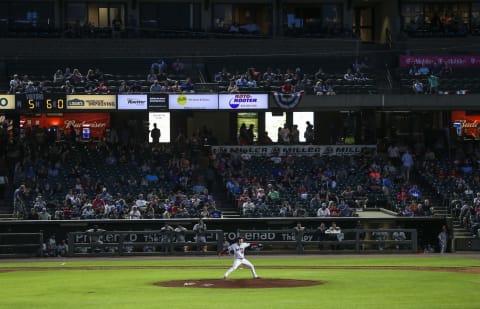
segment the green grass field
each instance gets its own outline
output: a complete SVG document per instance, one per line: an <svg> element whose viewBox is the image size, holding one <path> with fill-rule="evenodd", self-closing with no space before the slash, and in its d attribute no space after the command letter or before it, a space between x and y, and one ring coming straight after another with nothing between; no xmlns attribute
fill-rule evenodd
<svg viewBox="0 0 480 309"><path fill-rule="evenodd" d="M132 258L103 260L99 259L64 259L24 260L20 263L13 263L0 260L0 308L170 308L174 309L193 308L220 308L224 309L271 308L329 308L369 308L449 308L480 308L480 260L477 255L447 255L393 256L363 256L357 257L345 256L297 257L293 258L252 256L248 257L255 265L260 276L270 278L317 280L324 281L323 285L309 287L252 289L218 289L185 287L177 288L158 287L152 284L159 281L221 278L232 262L230 257L178 258ZM250 272L246 269L238 269L229 278L250 278ZM460 268L471 267L469 272L445 271L451 267ZM398 267L399 269L380 269L384 266ZM367 269L351 268L361 266L373 268ZM409 267L422 267L422 270L409 269ZM435 267L436 271L428 269Z"/></svg>

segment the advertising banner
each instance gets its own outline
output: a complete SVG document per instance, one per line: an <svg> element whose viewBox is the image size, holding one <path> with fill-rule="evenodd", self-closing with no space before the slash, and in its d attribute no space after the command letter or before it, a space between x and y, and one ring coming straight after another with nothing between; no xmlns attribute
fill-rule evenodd
<svg viewBox="0 0 480 309"><path fill-rule="evenodd" d="M117 102L118 110L147 110L147 95L145 94L119 94L117 97Z"/></svg>
<svg viewBox="0 0 480 309"><path fill-rule="evenodd" d="M116 110L116 95L67 95L67 110L81 110L85 111L100 110Z"/></svg>
<svg viewBox="0 0 480 309"><path fill-rule="evenodd" d="M299 156L311 156L315 155L320 156L348 156L359 155L366 151L376 151L376 145L294 145L290 146L286 145L280 145L276 146L212 146L212 153L229 153L234 152L250 154L252 156L286 156L290 155Z"/></svg>
<svg viewBox="0 0 480 309"><path fill-rule="evenodd" d="M451 111L451 117L452 125L457 131L457 135L466 138L478 140L480 139L480 114L474 115L468 115L463 111Z"/></svg>
<svg viewBox="0 0 480 309"><path fill-rule="evenodd" d="M242 109L268 109L268 94L219 94L219 109L233 110Z"/></svg>
<svg viewBox="0 0 480 309"><path fill-rule="evenodd" d="M148 94L148 109L153 111L162 110L167 110L169 106L168 94L161 94L157 93L155 94Z"/></svg>
<svg viewBox="0 0 480 309"><path fill-rule="evenodd" d="M174 110L184 110L188 109L205 110L218 110L218 94L213 95L209 94L169 94L169 109Z"/></svg>
<svg viewBox="0 0 480 309"><path fill-rule="evenodd" d="M105 129L110 128L110 115L107 113L66 113L62 116L54 117L42 113L40 117L28 116L20 116L20 125L24 128L38 125L41 128L56 128L61 131L66 131L73 126L78 133L82 132L82 128L89 128L91 137L104 137Z"/></svg>
<svg viewBox="0 0 480 309"><path fill-rule="evenodd" d="M441 65L446 62L451 67L480 67L480 56L458 55L434 55L422 56L420 55L412 56L400 55L400 66L405 68L414 65L418 66L423 64L427 66L431 66L436 63Z"/></svg>
<svg viewBox="0 0 480 309"><path fill-rule="evenodd" d="M7 110L11 110L15 109L15 96L13 95L4 94L0 94L0 111Z"/></svg>

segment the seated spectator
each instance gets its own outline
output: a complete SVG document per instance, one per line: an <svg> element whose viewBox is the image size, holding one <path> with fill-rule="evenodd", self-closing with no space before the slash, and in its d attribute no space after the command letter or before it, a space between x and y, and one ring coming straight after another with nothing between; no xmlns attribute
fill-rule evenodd
<svg viewBox="0 0 480 309"><path fill-rule="evenodd" d="M451 66L447 63L449 62L444 62L444 63L441 69L441 73L439 73L443 76L448 76L452 75L453 71Z"/></svg>
<svg viewBox="0 0 480 309"><path fill-rule="evenodd" d="M441 74L442 69L439 64L435 61L432 66L431 71L430 69L431 74L437 76Z"/></svg>
<svg viewBox="0 0 480 309"><path fill-rule="evenodd" d="M424 64L422 64L418 70L419 74L422 75L428 75L430 72L429 68Z"/></svg>
<svg viewBox="0 0 480 309"><path fill-rule="evenodd" d="M121 83L118 89L118 93L128 93L130 92L130 88L127 84L126 81L121 81Z"/></svg>
<svg viewBox="0 0 480 309"><path fill-rule="evenodd" d="M150 87L150 92L154 93L157 92L162 92L162 87L156 79Z"/></svg>
<svg viewBox="0 0 480 309"><path fill-rule="evenodd" d="M134 93L141 92L142 90L140 83L137 81L133 81L133 83L130 87L130 92Z"/></svg>
<svg viewBox="0 0 480 309"><path fill-rule="evenodd" d="M425 94L424 87L423 83L419 80L414 80L412 87L413 90L415 94Z"/></svg>
<svg viewBox="0 0 480 309"><path fill-rule="evenodd" d="M246 75L240 75L235 81L236 85L239 87L247 87L248 82L245 76Z"/></svg>
<svg viewBox="0 0 480 309"><path fill-rule="evenodd" d="M355 80L355 76L352 72L350 68L346 70L348 71L344 74L344 80L349 81L353 81Z"/></svg>
<svg viewBox="0 0 480 309"><path fill-rule="evenodd" d="M266 81L271 81L275 80L275 76L276 76L271 67L267 67L266 71L263 75L263 80Z"/></svg>
<svg viewBox="0 0 480 309"><path fill-rule="evenodd" d="M10 86L9 91L10 94L14 94L19 92L23 90L23 84L18 75L19 74L14 74L12 79L10 80L9 85Z"/></svg>
<svg viewBox="0 0 480 309"><path fill-rule="evenodd" d="M74 85L79 85L83 83L84 81L83 75L80 73L79 69L74 69L72 73L72 75L69 80Z"/></svg>
<svg viewBox="0 0 480 309"><path fill-rule="evenodd" d="M327 204L324 202L322 202L321 206L322 207L317 210L317 217L330 217L330 211L328 207L327 209Z"/></svg>
<svg viewBox="0 0 480 309"><path fill-rule="evenodd" d="M139 219L141 218L141 214L140 212L137 208L137 206L133 206L131 210L128 214L128 218L131 219Z"/></svg>
<svg viewBox="0 0 480 309"><path fill-rule="evenodd" d="M184 92L194 92L194 86L193 82L192 82L190 77L186 77L188 78L183 82L180 85L181 91Z"/></svg>
<svg viewBox="0 0 480 309"><path fill-rule="evenodd" d="M324 95L323 86L323 82L324 81L320 80L319 81L318 80L313 88L314 93L318 96Z"/></svg>
<svg viewBox="0 0 480 309"><path fill-rule="evenodd" d="M328 96L336 95L336 93L331 85L329 80L328 80L324 82L322 89L323 93Z"/></svg>
<svg viewBox="0 0 480 309"><path fill-rule="evenodd" d="M158 80L157 74L156 74L154 69L151 68L149 74L148 74L146 79L147 81L152 83L156 81L157 80Z"/></svg>
<svg viewBox="0 0 480 309"><path fill-rule="evenodd" d="M28 94L37 93L37 89L32 81L28 81L28 82L25 88L24 87L24 92Z"/></svg>
<svg viewBox="0 0 480 309"><path fill-rule="evenodd" d="M316 73L314 75L314 79L318 81L319 80L325 80L327 76L326 75L326 74L321 67L320 67Z"/></svg>
<svg viewBox="0 0 480 309"><path fill-rule="evenodd" d="M65 79L63 71L60 69L59 69L54 73L53 77L53 81L55 84L59 84L63 83Z"/></svg>
<svg viewBox="0 0 480 309"><path fill-rule="evenodd" d="M256 80L255 80L251 77L249 77L249 78L246 85L249 88L255 88L257 87L257 83Z"/></svg>
<svg viewBox="0 0 480 309"><path fill-rule="evenodd" d="M295 91L295 87L293 86L292 81L291 79L286 79L284 83L281 87L281 92L285 94L289 94L294 92Z"/></svg>
<svg viewBox="0 0 480 309"><path fill-rule="evenodd" d="M228 92L231 93L239 93L239 89L237 83L236 85L235 81L230 81L230 83L227 89Z"/></svg>
<svg viewBox="0 0 480 309"><path fill-rule="evenodd" d="M255 209L255 205L251 199L249 198L248 197L244 203L243 202L242 209L242 214L245 216L252 214Z"/></svg>
<svg viewBox="0 0 480 309"><path fill-rule="evenodd" d="M414 63L410 68L409 71L409 75L413 76L417 76L421 75L418 68Z"/></svg>
<svg viewBox="0 0 480 309"><path fill-rule="evenodd" d="M103 82L100 82L99 84L94 91L96 93L102 94L106 94L110 93L109 87Z"/></svg>

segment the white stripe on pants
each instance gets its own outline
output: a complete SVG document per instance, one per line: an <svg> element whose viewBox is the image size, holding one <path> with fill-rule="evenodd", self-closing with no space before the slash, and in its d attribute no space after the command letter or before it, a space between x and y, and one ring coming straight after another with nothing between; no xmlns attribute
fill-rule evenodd
<svg viewBox="0 0 480 309"><path fill-rule="evenodd" d="M258 276L252 263L245 258L241 259L234 259L234 262L231 268L225 273L224 277L227 277L242 264L245 265L250 268L251 271L254 278L258 277Z"/></svg>

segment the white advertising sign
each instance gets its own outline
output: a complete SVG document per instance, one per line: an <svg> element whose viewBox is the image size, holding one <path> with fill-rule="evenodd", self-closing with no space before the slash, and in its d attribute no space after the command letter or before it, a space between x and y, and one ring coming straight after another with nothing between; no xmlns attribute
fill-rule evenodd
<svg viewBox="0 0 480 309"><path fill-rule="evenodd" d="M145 94L122 94L117 96L117 105L118 110L146 110L147 108L147 95Z"/></svg>
<svg viewBox="0 0 480 309"><path fill-rule="evenodd" d="M174 110L196 109L199 110L218 110L218 94L213 95L209 94L169 94L169 109Z"/></svg>
<svg viewBox="0 0 480 309"><path fill-rule="evenodd" d="M268 94L219 94L219 109L268 109Z"/></svg>

